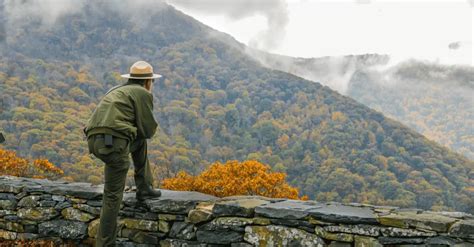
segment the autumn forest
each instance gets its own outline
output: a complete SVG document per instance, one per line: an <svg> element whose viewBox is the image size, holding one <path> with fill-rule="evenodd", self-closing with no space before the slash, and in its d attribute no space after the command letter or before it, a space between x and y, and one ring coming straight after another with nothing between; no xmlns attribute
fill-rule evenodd
<svg viewBox="0 0 474 247"><path fill-rule="evenodd" d="M157 183L173 186L173 177L181 177L197 188L202 180L210 177L220 165L237 165L254 164L241 172L250 171L283 186L282 196L327 201L356 202L440 210L457 210L474 212L474 162L463 156L427 138L393 119L323 85L280 71L267 68L247 54L244 46L229 36L211 29L169 6L164 6L138 25L133 14L126 14L103 1L98 1L96 6L87 5L81 10L59 18L55 23L47 25L32 17L6 27L7 35L0 45L0 127L8 140L0 147L30 161L47 159L46 167L53 178L60 172L61 179L102 183L103 163L89 155L82 131L84 124L100 99L109 88L125 82L119 75L138 59L148 60L163 77L154 84L154 113L159 125L157 133L149 142L149 153ZM271 177L265 173L271 171L275 173ZM50 167L50 163L56 166L60 171Z"/></svg>

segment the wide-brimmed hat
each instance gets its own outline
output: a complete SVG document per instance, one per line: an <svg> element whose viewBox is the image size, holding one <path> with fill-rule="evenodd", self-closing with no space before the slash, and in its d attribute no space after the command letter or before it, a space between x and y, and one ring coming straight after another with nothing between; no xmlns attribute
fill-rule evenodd
<svg viewBox="0 0 474 247"><path fill-rule="evenodd" d="M133 64L130 68L130 73L121 75L121 77L125 78L134 79L156 79L162 77L161 75L153 73L153 67L148 63L144 61L137 61L137 62Z"/></svg>

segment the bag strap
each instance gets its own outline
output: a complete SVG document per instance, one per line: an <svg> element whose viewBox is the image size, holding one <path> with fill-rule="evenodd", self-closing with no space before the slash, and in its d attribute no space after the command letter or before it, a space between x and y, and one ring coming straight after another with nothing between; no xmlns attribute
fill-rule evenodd
<svg viewBox="0 0 474 247"><path fill-rule="evenodd" d="M115 86L108 90L104 96L108 95L108 94L117 89L125 86L129 85L131 84L121 84L123 85L119 85Z"/></svg>

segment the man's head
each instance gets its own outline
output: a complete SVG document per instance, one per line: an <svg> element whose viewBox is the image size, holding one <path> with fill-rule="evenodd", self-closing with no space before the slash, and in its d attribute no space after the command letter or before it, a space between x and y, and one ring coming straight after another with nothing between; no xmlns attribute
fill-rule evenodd
<svg viewBox="0 0 474 247"><path fill-rule="evenodd" d="M143 86L148 90L151 92L152 90L152 84L155 78L156 79L162 77L161 75L153 73L153 67L148 63L144 61L137 61L137 62L133 64L130 68L130 72L131 73L122 75L123 78L127 78L129 79L129 83L139 84Z"/></svg>
<svg viewBox="0 0 474 247"><path fill-rule="evenodd" d="M135 79L132 78L128 79L128 84L136 84L140 85L144 87L149 91L151 92L153 87L153 83L155 79Z"/></svg>

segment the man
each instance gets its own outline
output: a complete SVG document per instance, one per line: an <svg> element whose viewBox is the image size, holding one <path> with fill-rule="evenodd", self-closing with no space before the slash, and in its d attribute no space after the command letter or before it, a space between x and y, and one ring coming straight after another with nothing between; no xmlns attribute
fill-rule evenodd
<svg viewBox="0 0 474 247"><path fill-rule="evenodd" d="M138 201L142 201L148 198L159 197L161 192L152 188L153 181L147 154L147 139L151 138L155 133L157 125L152 112L153 108L152 85L155 79L162 76L154 73L151 65L143 61L138 61L130 67L130 73L121 76L128 79L127 83L110 89L100 102L89 120L85 130L88 140L89 151L105 163L105 180L103 198L99 227L96 238L96 246L114 246L117 232L117 219L123 195L127 172L129 168L131 154L134 165L134 178L137 189L136 196Z"/></svg>

